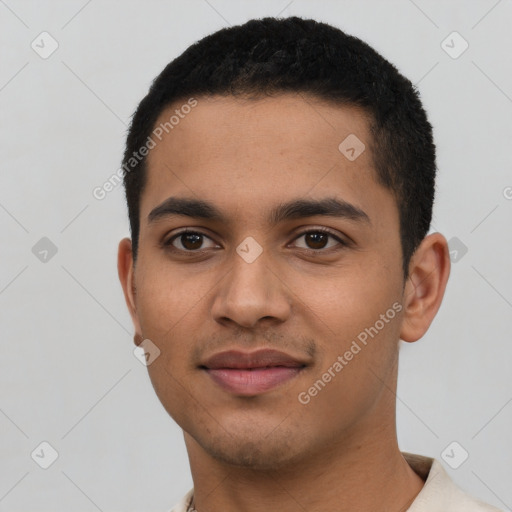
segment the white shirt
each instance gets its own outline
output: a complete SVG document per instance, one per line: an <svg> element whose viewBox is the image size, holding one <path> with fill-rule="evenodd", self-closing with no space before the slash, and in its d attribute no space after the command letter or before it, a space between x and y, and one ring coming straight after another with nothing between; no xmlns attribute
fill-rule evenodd
<svg viewBox="0 0 512 512"><path fill-rule="evenodd" d="M424 456L403 452L401 453L411 467L425 482L424 486L411 505L406 512L504 512L499 509L470 496L454 483L439 461ZM192 500L194 488L192 488L185 495L169 512L186 512Z"/></svg>

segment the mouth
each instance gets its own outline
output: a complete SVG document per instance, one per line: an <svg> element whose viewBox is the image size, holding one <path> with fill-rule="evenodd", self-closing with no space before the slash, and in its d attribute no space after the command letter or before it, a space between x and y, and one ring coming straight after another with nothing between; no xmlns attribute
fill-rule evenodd
<svg viewBox="0 0 512 512"><path fill-rule="evenodd" d="M235 351L229 351L216 354L199 367L207 373L214 382L227 392L241 396L254 396L272 390L297 376L307 366L305 362L279 351L265 349L250 353Z"/></svg>
<svg viewBox="0 0 512 512"><path fill-rule="evenodd" d="M225 390L234 394L245 396L253 396L270 390L280 385L296 376L305 367L277 367L238 369L227 368L219 369L205 369L209 376L219 385Z"/></svg>

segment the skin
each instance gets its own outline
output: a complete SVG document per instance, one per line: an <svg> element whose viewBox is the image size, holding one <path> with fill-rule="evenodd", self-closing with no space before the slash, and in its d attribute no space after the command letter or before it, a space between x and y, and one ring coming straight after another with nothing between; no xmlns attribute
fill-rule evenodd
<svg viewBox="0 0 512 512"><path fill-rule="evenodd" d="M426 236L411 260L408 280L403 280L398 210L393 194L375 181L368 122L363 112L351 106L334 106L314 98L286 93L270 98L198 97L198 104L148 155L148 181L142 194L139 251L135 267L128 237L119 243L118 272L135 329L135 344L149 338L162 352L148 368L150 379L164 408L183 430L195 489L194 505L199 512L329 510L403 510L414 500L424 483L401 456L396 437L395 409L399 339L412 343L424 336L440 306L451 269L446 239L439 232ZM294 378L262 394L248 397L225 392L198 366L216 352L232 349L251 351L264 347L276 348L309 362L307 367ZM299 198L318 199L335 196L365 211L371 223L318 215L269 225L267 213L279 203ZM373 325L395 302L403 308L308 404L299 403L298 394L309 389L365 329ZM148 214L170 196L210 200L227 217L224 222L173 215L148 223ZM366 144L366 149L355 161L349 161L337 147L351 132ZM253 263L246 262L235 250L246 237L253 237L264 251ZM184 227L206 234L198 240L176 237L173 242L174 252L160 245ZM335 238L315 239L303 232L323 227L350 244L344 247ZM168 119L178 104L165 110L157 124Z"/></svg>

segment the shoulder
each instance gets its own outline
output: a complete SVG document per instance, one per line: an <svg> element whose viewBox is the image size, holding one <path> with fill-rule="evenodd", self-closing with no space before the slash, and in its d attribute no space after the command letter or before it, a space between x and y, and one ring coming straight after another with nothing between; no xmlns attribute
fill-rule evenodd
<svg viewBox="0 0 512 512"><path fill-rule="evenodd" d="M413 454L403 453L404 457L412 468L421 476L425 479L425 485L406 512L502 512L501 510L482 501L472 496L457 485L450 477L442 465L438 460L425 457Z"/></svg>
<svg viewBox="0 0 512 512"><path fill-rule="evenodd" d="M168 512L187 512L187 511L192 499L194 488L191 488L181 499L181 500L172 507Z"/></svg>
<svg viewBox="0 0 512 512"><path fill-rule="evenodd" d="M486 503L471 495L455 484L439 461L435 460L434 461L432 469L445 484L446 502L446 508L451 511L456 512L502 512L501 510L491 505Z"/></svg>

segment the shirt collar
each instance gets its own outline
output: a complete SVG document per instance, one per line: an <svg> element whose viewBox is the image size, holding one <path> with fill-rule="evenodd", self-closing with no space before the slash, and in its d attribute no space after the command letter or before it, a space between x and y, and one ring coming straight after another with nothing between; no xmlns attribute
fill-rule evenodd
<svg viewBox="0 0 512 512"><path fill-rule="evenodd" d="M412 469L424 480L425 484L406 512L444 512L448 511L459 512L476 511L501 512L497 509L472 498L455 485L440 462L435 459L424 456L405 452L401 453ZM169 512L186 512L192 500L194 488L191 488L183 497Z"/></svg>

